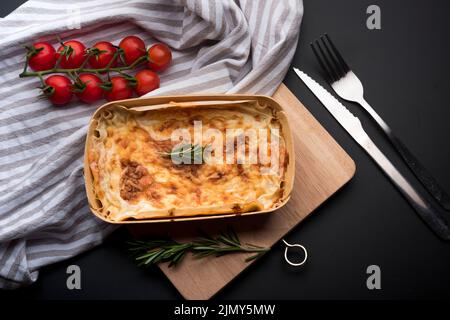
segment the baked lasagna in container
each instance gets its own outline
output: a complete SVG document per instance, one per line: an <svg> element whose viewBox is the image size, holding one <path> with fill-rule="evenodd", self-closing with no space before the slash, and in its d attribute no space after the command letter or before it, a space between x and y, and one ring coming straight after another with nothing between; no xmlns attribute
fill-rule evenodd
<svg viewBox="0 0 450 320"><path fill-rule="evenodd" d="M246 99L250 96L220 96L223 100L215 98L210 101L180 101L175 97L156 100L157 106L151 104L153 98L110 103L97 110L91 121L86 143L85 160L86 187L92 211L104 220L115 223L183 220L273 211L287 201L292 188L293 172L293 156L292 143L287 121L281 108L269 97Z"/></svg>

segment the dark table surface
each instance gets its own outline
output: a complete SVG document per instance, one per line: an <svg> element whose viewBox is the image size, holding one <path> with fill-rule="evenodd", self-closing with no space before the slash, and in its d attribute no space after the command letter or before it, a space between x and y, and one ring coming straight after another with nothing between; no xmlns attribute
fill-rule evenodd
<svg viewBox="0 0 450 320"><path fill-rule="evenodd" d="M377 167L290 70L284 82L350 155L356 161L357 171L352 181L287 236L286 240L305 244L310 254L307 264L299 270L293 270L287 266L282 257L284 248L280 243L215 297L220 299L381 299L428 298L450 298L450 245L435 237ZM401 0L394 1L340 0L304 0L305 13L301 28L299 44L292 63L323 83L318 66L309 47L309 42L324 32L330 34L357 75L362 79L368 101L390 125L443 186L450 193L450 105L448 98L450 87L450 46L448 41L450 5L448 0L421 1ZM74 258L42 269L38 282L30 287L12 292L2 292L0 296L39 299L167 299L182 298L158 268L138 269L120 246L128 235L127 229L119 229L101 246ZM360 118L371 137L407 177L412 178L411 174L367 115L355 105L344 103ZM66 290L66 267L71 264L80 265L82 272L82 290ZM369 30L366 26L366 7L375 3L381 7L381 30ZM373 264L381 267L381 290L368 290L366 286L366 267ZM24 1L1 1L0 16L4 16Z"/></svg>

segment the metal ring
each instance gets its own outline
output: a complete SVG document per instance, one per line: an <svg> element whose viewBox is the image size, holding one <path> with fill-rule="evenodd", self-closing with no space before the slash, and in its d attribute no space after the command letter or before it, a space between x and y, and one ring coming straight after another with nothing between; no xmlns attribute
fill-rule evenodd
<svg viewBox="0 0 450 320"><path fill-rule="evenodd" d="M293 266L297 267L303 265L307 260L308 255L305 247L299 244L290 244L286 241L283 238L282 240L286 246L284 254L284 257L287 263ZM289 247L298 247L302 249L304 253L304 260L298 263L291 262L288 258L287 254Z"/></svg>

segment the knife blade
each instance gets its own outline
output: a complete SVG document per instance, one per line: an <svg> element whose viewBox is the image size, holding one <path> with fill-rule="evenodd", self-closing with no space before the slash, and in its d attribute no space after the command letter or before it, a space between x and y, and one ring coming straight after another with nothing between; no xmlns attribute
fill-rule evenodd
<svg viewBox="0 0 450 320"><path fill-rule="evenodd" d="M422 219L441 239L450 240L450 226L436 206L427 201L423 194L414 188L379 149L366 133L359 119L355 116L341 103L330 93L318 83L306 74L297 68L293 68L297 75L303 82L321 102L332 115L350 135L359 144L384 172L391 181L398 189L415 210Z"/></svg>

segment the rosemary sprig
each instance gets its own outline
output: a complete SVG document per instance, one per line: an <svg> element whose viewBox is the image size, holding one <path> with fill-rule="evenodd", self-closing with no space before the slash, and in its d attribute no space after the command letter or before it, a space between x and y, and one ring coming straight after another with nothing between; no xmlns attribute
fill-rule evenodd
<svg viewBox="0 0 450 320"><path fill-rule="evenodd" d="M198 144L186 144L178 147L174 149L170 152L160 152L162 155L170 157L171 159L181 163L190 164L192 163L197 164L203 163L204 159L204 152L207 146L204 147Z"/></svg>
<svg viewBox="0 0 450 320"><path fill-rule="evenodd" d="M191 252L195 258L204 258L210 256L214 256L218 257L229 253L246 252L255 254L245 259L246 263L259 257L270 249L254 245L241 243L236 233L230 228L226 233L222 232L216 237L211 237L205 234L198 238L190 242L180 243L171 239L155 240L146 240L148 241L137 240L129 242L129 249L132 253L135 260L139 266L144 266L155 265L164 262L169 262L169 267L178 265L183 259L188 252Z"/></svg>

